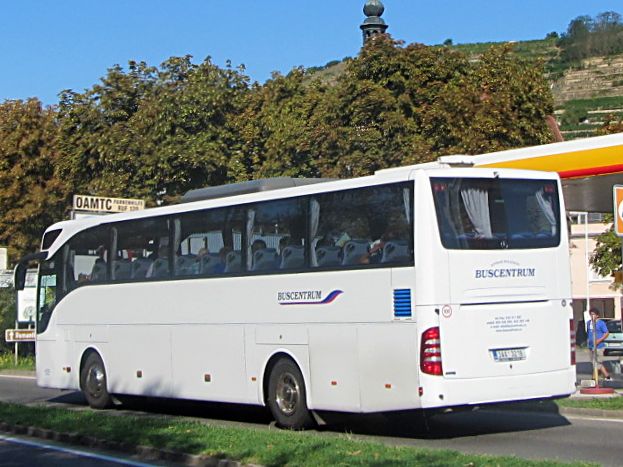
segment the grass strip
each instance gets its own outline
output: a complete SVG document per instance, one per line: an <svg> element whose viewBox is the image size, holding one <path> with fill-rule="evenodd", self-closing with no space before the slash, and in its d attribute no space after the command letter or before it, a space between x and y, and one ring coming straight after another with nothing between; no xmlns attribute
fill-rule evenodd
<svg viewBox="0 0 623 467"><path fill-rule="evenodd" d="M12 353L0 353L0 370L27 370L34 371L35 367L34 357L30 356L26 357L19 357L18 361L16 366L14 356Z"/></svg>
<svg viewBox="0 0 623 467"><path fill-rule="evenodd" d="M623 397L596 398L578 399L569 399L571 398L557 400L556 404L561 407L570 408L598 409L603 410L623 410Z"/></svg>
<svg viewBox="0 0 623 467"><path fill-rule="evenodd" d="M206 455L268 466L347 465L374 465L393 466L412 465L441 466L531 466L590 465L585 463L565 464L553 461L530 461L514 457L467 455L449 450L437 450L389 446L379 443L356 440L346 434L330 434L259 429L217 427L197 422L176 420L160 417L124 415L86 410L82 411L36 406L28 406L0 403L0 421L15 425L30 426L62 432L79 434L109 441L154 447L198 455Z"/></svg>

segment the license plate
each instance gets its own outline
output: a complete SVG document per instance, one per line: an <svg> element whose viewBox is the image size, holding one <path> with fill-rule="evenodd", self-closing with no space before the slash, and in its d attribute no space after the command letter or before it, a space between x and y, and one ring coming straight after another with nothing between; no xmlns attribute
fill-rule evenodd
<svg viewBox="0 0 623 467"><path fill-rule="evenodd" d="M512 349L499 349L491 350L494 360L498 362L516 361L525 360L526 358L526 348L514 348Z"/></svg>

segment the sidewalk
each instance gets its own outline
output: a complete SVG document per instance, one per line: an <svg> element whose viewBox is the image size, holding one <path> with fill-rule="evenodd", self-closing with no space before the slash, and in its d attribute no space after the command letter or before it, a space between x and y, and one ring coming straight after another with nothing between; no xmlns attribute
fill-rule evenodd
<svg viewBox="0 0 623 467"><path fill-rule="evenodd" d="M613 380L611 381L600 381L600 386L613 388L614 389L623 389L623 366L621 362L623 360L623 356L610 356L605 358L604 364ZM591 359L591 354L589 350L585 348L578 348L576 352L576 367L577 383L579 387L582 380L592 380L593 376L593 367Z"/></svg>

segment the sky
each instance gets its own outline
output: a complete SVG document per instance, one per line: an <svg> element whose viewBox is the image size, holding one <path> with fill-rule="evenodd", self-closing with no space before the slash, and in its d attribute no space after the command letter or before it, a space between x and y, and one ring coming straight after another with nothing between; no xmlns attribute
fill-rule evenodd
<svg viewBox="0 0 623 467"><path fill-rule="evenodd" d="M312 67L357 54L362 44L360 25L365 18L362 10L365 0L179 0L175 1L153 0L21 0L2 2L0 28L0 101L37 97L46 105L57 104L59 92L65 89L81 92L99 82L109 68L117 64L124 66L131 60L158 65L171 56L192 55L197 63L210 56L215 64L223 67L229 59L234 66L244 65L251 80L263 82L275 71L286 73L296 66ZM540 39L550 32L563 33L571 20L581 15L595 16L603 11L616 11L623 14L623 2L619 0L383 0L388 31L395 38L410 43L439 44L450 38L455 43L492 42Z"/></svg>

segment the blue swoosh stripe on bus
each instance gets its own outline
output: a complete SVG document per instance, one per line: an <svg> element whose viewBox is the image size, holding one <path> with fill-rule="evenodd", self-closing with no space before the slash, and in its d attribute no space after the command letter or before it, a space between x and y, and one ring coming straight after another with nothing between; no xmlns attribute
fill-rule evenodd
<svg viewBox="0 0 623 467"><path fill-rule="evenodd" d="M314 305L329 304L333 302L337 297L344 292L340 290L334 290L326 296L323 300L319 301L298 302L280 303L282 305Z"/></svg>

